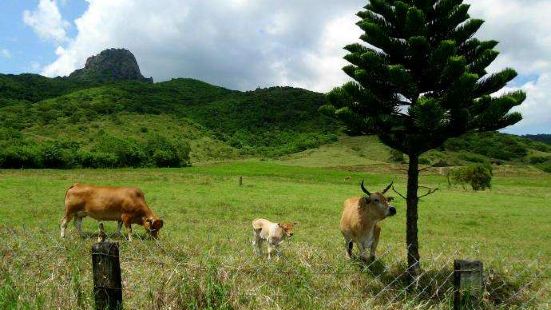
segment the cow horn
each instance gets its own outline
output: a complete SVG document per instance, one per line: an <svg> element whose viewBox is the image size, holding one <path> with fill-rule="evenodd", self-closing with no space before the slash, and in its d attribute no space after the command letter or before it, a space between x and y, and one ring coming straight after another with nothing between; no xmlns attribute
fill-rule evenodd
<svg viewBox="0 0 551 310"><path fill-rule="evenodd" d="M361 188L364 193L368 195L372 195L371 194L365 187L364 184L364 180L362 180L361 184Z"/></svg>
<svg viewBox="0 0 551 310"><path fill-rule="evenodd" d="M392 180L390 184L384 189L382 193L384 194L392 187L394 180Z"/></svg>

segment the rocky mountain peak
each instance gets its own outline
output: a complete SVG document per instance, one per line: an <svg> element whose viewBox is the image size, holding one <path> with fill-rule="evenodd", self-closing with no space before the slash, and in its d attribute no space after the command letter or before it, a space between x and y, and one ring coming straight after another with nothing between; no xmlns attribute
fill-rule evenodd
<svg viewBox="0 0 551 310"><path fill-rule="evenodd" d="M141 73L135 57L128 49L118 49L112 48L104 50L97 55L88 58L83 69L79 69L70 74L68 78L81 80L101 82L125 80L133 80L149 82L153 82L153 78L145 78Z"/></svg>

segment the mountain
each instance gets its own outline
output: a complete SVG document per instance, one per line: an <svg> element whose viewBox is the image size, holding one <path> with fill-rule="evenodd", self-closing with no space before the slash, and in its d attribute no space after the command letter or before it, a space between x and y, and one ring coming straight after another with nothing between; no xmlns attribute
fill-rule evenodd
<svg viewBox="0 0 551 310"><path fill-rule="evenodd" d="M85 67L64 78L48 78L33 74L11 75L0 75L0 168L43 168L155 166L164 167L185 166L198 162L248 157L279 157L317 148L323 145L331 145L332 152L339 153L339 149L353 149L355 160L376 156L380 162L388 161L387 149L373 143L373 139L358 140L351 146L339 138L344 132L337 122L322 115L318 110L325 102L324 94L291 87L274 87L243 92L224 88L193 79L178 79L157 83L143 77L133 55L125 50L110 49L90 58ZM422 157L424 164L459 165L470 162L483 162L529 164L551 172L551 145L515 136L495 133L469 135L448 141L443 147ZM349 165L343 157L341 165Z"/></svg>
<svg viewBox="0 0 551 310"><path fill-rule="evenodd" d="M535 135L526 135L522 136L524 137L531 140L543 142L549 144L551 144L551 134L537 134Z"/></svg>
<svg viewBox="0 0 551 310"><path fill-rule="evenodd" d="M123 49L116 49L112 48L103 51L99 54L88 58L84 68L75 71L69 75L69 79L87 81L107 82L112 81L136 81L153 82L153 78L145 78L141 73L136 58L129 50Z"/></svg>

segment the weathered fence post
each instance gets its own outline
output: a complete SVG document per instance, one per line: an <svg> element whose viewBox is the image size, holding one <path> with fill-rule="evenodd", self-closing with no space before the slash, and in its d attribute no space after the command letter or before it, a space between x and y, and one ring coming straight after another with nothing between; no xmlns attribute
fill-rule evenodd
<svg viewBox="0 0 551 310"><path fill-rule="evenodd" d="M95 309L102 310L107 309L111 310L118 309L122 309L122 297L121 274L118 243L108 242L100 242L102 243L97 243L92 246L92 258L93 272Z"/></svg>
<svg viewBox="0 0 551 310"><path fill-rule="evenodd" d="M243 178L241 175L239 178L239 186L242 186L243 184Z"/></svg>
<svg viewBox="0 0 551 310"><path fill-rule="evenodd" d="M454 310L479 308L482 300L482 296L484 287L483 282L483 265L481 261L454 260Z"/></svg>

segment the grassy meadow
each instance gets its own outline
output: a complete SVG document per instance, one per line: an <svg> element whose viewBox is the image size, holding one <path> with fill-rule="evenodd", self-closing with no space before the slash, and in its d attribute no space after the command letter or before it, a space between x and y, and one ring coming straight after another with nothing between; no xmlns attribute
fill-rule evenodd
<svg viewBox="0 0 551 310"><path fill-rule="evenodd" d="M502 167L496 170L492 190L476 193L459 187L449 188L445 177L433 171L424 172L420 182L441 190L421 201L419 223L423 274L417 287L408 287L400 276L405 270L405 200L396 197L397 216L384 220L378 260L368 265L346 260L343 241L338 228L342 203L345 198L360 194L358 183L363 177L371 190L380 190L394 177L398 190L405 190L405 173L400 165L388 165L386 170L374 159L372 165L349 168L329 163L322 167L315 167L335 156L335 150L321 148L314 154L302 154L276 161L249 160L210 164L178 169L56 170L0 170L0 309L92 309L91 245L96 241L97 221L88 218L84 220L85 238L80 238L71 223L66 240L59 239L59 223L62 216L65 190L74 182L138 186L144 190L150 207L166 221L159 241L147 240L141 227L134 226L135 240L130 243L117 235L110 238L120 242L124 302L127 309L200 309L204 308L309 309L428 308L446 309L452 307L451 276L454 258L483 260L488 284L484 304L488 308L547 308L550 303L551 249L549 238L551 231L550 174L513 167ZM271 261L253 256L250 221L257 217L263 217L276 221L298 221L295 236L282 245L283 258ZM115 233L116 223L106 223L108 233ZM238 186L238 177L243 175L244 185Z"/></svg>

